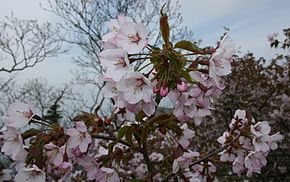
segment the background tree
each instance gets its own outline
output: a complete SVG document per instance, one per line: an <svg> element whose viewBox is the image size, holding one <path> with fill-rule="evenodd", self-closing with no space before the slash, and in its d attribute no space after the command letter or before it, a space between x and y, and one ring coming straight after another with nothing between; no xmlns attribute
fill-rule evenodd
<svg viewBox="0 0 290 182"><path fill-rule="evenodd" d="M290 75L289 71L290 67L289 46L289 42L290 38L289 29L284 29L285 40L281 41L277 39L277 34L273 34L269 38L271 46L280 49L285 49L286 54L279 54L276 58L268 60L261 58L257 59L251 53L247 54L241 58L237 58L233 65L232 73L229 77L225 78L226 88L224 92L216 101L214 106L215 110L213 117L215 121L214 125L208 124L209 132L214 131L211 129L215 128L215 132L222 131L227 127L227 123L234 114L234 109L242 108L250 111L256 119L262 121L262 120L269 121L273 126L273 131L279 131L285 136L283 143L277 151L273 152L269 158L267 166L263 170L261 174L252 177L251 180L258 181L270 180L277 181L288 181L290 178L290 153L289 149L290 143L289 137L290 127ZM224 170L225 173L219 175L223 180L223 176L228 176L228 170ZM237 178L230 177L226 180L237 180Z"/></svg>

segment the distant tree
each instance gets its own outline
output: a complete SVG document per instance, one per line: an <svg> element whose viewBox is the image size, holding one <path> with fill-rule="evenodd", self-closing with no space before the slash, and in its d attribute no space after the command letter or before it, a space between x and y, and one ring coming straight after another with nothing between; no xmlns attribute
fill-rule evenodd
<svg viewBox="0 0 290 182"><path fill-rule="evenodd" d="M41 25L35 20L21 20L11 15L10 17L6 17L6 20L0 22L0 60L1 64L0 68L0 72L6 72L10 73L16 71L20 71L30 67L34 66L38 63L43 61L47 58L56 56L65 51L61 49L62 42L59 38L57 34L58 30L53 28L50 23L45 23Z"/></svg>
<svg viewBox="0 0 290 182"><path fill-rule="evenodd" d="M231 76L225 78L226 88L224 93L216 100L214 105L215 111L213 116L215 121L215 124L208 124L208 132L211 132L214 127L216 131L221 131L227 127L227 123L234 114L234 110L240 108L250 111L257 120L263 121L261 120L269 121L274 126L273 130L281 132L284 136L283 144L280 149L272 153L267 165L260 175L255 176L250 180L261 181L267 180L278 181L282 180L285 181L290 181L290 150L289 152L290 140L289 136L290 128L290 72L290 59L289 54L279 55L276 58L269 60L262 58L256 59L253 54L250 53L241 58L237 58L233 65ZM276 34L270 36L269 39L272 47L281 48L289 52L289 42L290 38L289 29L284 29L285 40L281 41L277 39ZM219 175L223 180L223 176L229 180L237 180L237 177L226 177L229 170L225 170L225 173Z"/></svg>

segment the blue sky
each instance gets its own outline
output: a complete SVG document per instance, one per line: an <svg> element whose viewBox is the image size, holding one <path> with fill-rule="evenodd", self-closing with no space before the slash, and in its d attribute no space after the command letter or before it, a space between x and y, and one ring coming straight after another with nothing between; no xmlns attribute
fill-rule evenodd
<svg viewBox="0 0 290 182"><path fill-rule="evenodd" d="M201 38L205 44L214 44L222 32L224 27L230 28L231 36L237 47L241 47L241 52L244 53L248 51L253 52L258 57L262 56L268 58L273 57L277 52L276 50L270 49L266 36L274 32L281 32L283 28L290 27L290 0L197 0L182 0L182 12L184 19L184 25L187 25L195 34L196 38Z"/></svg>
<svg viewBox="0 0 290 182"><path fill-rule="evenodd" d="M277 52L275 49L271 49L267 41L267 35L277 31L281 34L282 29L290 26L290 0L181 0L181 12L184 19L184 24L194 32L194 38L203 40L203 46L214 45L224 31L223 27L231 28L230 34L237 47L241 47L240 50L242 54L248 51L253 52L258 57L272 58ZM64 56L56 59L51 59L38 65L34 68L23 71L18 73L19 82L23 82L27 79L40 76L48 79L50 84L60 85L69 80L71 76L70 71L74 66L70 62L71 56ZM0 13L0 20L2 20L13 11L15 16L25 19L36 18L41 22L48 21L53 21L54 17L40 8L39 3L45 4L46 0L1 0ZM8 76L1 74L0 76Z"/></svg>

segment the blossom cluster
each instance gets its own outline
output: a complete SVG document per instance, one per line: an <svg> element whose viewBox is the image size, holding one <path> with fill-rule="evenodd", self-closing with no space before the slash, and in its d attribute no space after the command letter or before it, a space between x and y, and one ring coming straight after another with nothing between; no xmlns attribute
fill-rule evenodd
<svg viewBox="0 0 290 182"><path fill-rule="evenodd" d="M203 61L196 60L195 64L202 63L206 65L206 73L199 71L200 66L189 72L189 80L178 75L176 76L177 82L174 87L170 88L169 84L171 76L159 78L157 77L160 63L166 70L168 65L168 60L159 60L159 63L153 65L153 69L146 73L133 70L133 61L140 58L131 57L137 54L147 46L148 30L141 24L136 24L129 20L124 15L119 15L118 18L110 21L109 25L111 32L103 36L104 45L104 49L100 54L100 62L106 74L101 79L106 82L102 91L105 97L113 99L118 113L119 119L134 122L134 115L142 109L147 116L154 115L157 104L155 100L157 95L164 97L168 96L174 107L173 113L179 120L184 121L193 120L198 126L203 116L210 115L211 97L219 95L224 88L220 77L227 75L231 72L231 64L233 55L235 51L234 45L226 33L216 48L209 52L211 57L205 57ZM148 53L149 57L154 57L155 51ZM164 74L170 75L172 73L169 72ZM193 65L186 65L190 67Z"/></svg>
<svg viewBox="0 0 290 182"><path fill-rule="evenodd" d="M229 125L230 130L223 133L217 140L220 145L225 148L220 154L220 160L226 162L231 162L233 172L239 175L246 171L247 176L252 176L253 173L260 173L262 168L266 165L267 161L266 158L270 151L271 150L276 150L278 147L277 143L283 139L283 136L278 132L274 134L270 134L272 129L267 121L257 122L248 114L243 110L236 110L234 117Z"/></svg>
<svg viewBox="0 0 290 182"><path fill-rule="evenodd" d="M68 129L63 133L62 129L59 131L63 138L54 139L50 138L42 148L46 162L40 165L32 164L26 165L27 160L32 156L33 152L29 149L36 150L33 146L33 144L37 138L24 138L26 133L21 131L30 124L33 123L44 122L35 112L29 104L23 103L14 103L8 108L8 112L4 118L4 126L1 130L3 140L3 144L1 148L1 152L10 157L14 162L12 166L16 167L17 173L14 177L15 182L20 182L24 180L34 182L44 182L50 177L45 175L48 173L53 174L61 180L64 180L71 177L71 173L74 169L74 165L78 164L86 170L88 180L107 181L119 181L119 178L115 170L109 168L101 167L94 155L88 152L92 143L92 138L88 131L88 129L84 122L76 122L75 127ZM12 171L7 171L5 179L11 179ZM41 134L41 128L38 132L38 130L34 130ZM28 132L33 130L25 130Z"/></svg>
<svg viewBox="0 0 290 182"><path fill-rule="evenodd" d="M72 119L74 123L71 128L65 128L57 123L51 123L41 118L29 104L17 103L11 105L4 118L4 126L1 131L2 144L1 151L14 161L12 165L17 171L16 175L5 170L5 179L9 179L13 176L16 182L25 180L41 182L48 180L58 180L63 181L72 179L102 181L121 181L121 173L129 179L136 177L160 181L165 177L162 173L153 171L152 164L166 164L173 175L179 175L180 179L195 181L203 181L212 177L209 175L217 170L214 164L204 153L192 151L195 147L191 142L196 133L192 129L194 125L199 126L204 117L211 114L212 104L212 98L221 94L224 87L222 77L231 73L231 63L236 48L226 32L215 48L201 48L188 41L180 41L174 45L170 43L166 31L167 16L162 15L160 22L160 28L165 44L160 48L148 43L148 31L143 24L134 22L124 15L120 15L116 18L109 21L110 32L102 37L103 49L99 54L100 63L104 72L101 80L106 83L102 89L103 96L110 99L114 105L113 111L107 116L99 117L97 108L95 113L84 113ZM233 171L239 175L246 170L249 176L254 172L259 172L266 163L266 157L269 151L277 148L277 142L283 138L279 133L270 136L271 129L267 121L255 123L244 111L238 110L230 126L230 130L224 133L218 140L223 150L220 154L220 161L229 161L233 163ZM162 99L168 99L173 106L171 114L159 114L157 107L163 107L160 103ZM155 142L167 150L167 154L153 151ZM168 148L173 150L173 157L168 152ZM145 146L153 143L151 147ZM168 160L173 163L168 165Z"/></svg>

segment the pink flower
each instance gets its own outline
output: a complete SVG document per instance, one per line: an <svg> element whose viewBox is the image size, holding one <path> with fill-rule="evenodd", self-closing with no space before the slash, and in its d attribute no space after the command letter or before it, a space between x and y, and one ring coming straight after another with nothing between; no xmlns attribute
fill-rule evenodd
<svg viewBox="0 0 290 182"><path fill-rule="evenodd" d="M126 19L128 18L121 14L117 16L117 19L111 19L108 23L109 29L110 27L111 32L108 33L102 37L102 41L106 42L105 43L103 46L104 48L109 47L111 48L116 47L116 43L115 39L118 32L119 32L121 25L122 27L125 23L129 23L133 21Z"/></svg>
<svg viewBox="0 0 290 182"><path fill-rule="evenodd" d="M163 160L164 158L164 156L160 153L152 152L154 153L150 154L149 158L151 161L158 162Z"/></svg>
<svg viewBox="0 0 290 182"><path fill-rule="evenodd" d="M254 125L251 125L251 131L255 136L259 137L263 135L268 135L270 133L271 129L271 127L270 127L268 122L266 121L262 121L264 122L259 122Z"/></svg>
<svg viewBox="0 0 290 182"><path fill-rule="evenodd" d="M246 111L244 110L236 110L234 116L234 117L231 122L229 126L232 130L234 126L237 125L239 129L245 128L244 127L247 123L248 125L248 119L246 117ZM254 119L251 121L254 122Z"/></svg>
<svg viewBox="0 0 290 182"><path fill-rule="evenodd" d="M17 158L18 153L22 150L23 150L23 140L20 132L14 128L8 127L7 126L7 130L3 132L3 135L4 143L0 151L9 156L14 160Z"/></svg>
<svg viewBox="0 0 290 182"><path fill-rule="evenodd" d="M45 182L46 176L45 172L40 169L35 165L34 165L30 168L24 167L19 170L15 177L15 182L24 182L22 181L31 182Z"/></svg>
<svg viewBox="0 0 290 182"><path fill-rule="evenodd" d="M195 152L188 150L188 152L184 152L182 156L181 156L176 159L174 159L173 166L173 171L171 172L175 173L180 169L178 168L186 169L184 168L188 168L191 163L193 159L193 158L197 158L199 157L199 153L197 152Z"/></svg>
<svg viewBox="0 0 290 182"><path fill-rule="evenodd" d="M184 82L179 83L181 84L177 84L177 90L179 90L181 92L186 92L188 89L187 84Z"/></svg>
<svg viewBox="0 0 290 182"><path fill-rule="evenodd" d="M172 103L175 104L174 111L173 109L173 114L181 121L186 121L191 119L195 116L197 112L197 108L194 102L194 98L188 99L188 94L186 93L182 93L182 95L181 95L176 103Z"/></svg>
<svg viewBox="0 0 290 182"><path fill-rule="evenodd" d="M103 172L102 175L98 175L98 177L94 180L98 181L103 182L119 182L120 180L119 176L118 175L114 169L102 167L99 169Z"/></svg>
<svg viewBox="0 0 290 182"><path fill-rule="evenodd" d="M220 161L225 162L229 161L230 162L234 161L235 159L235 155L234 154L229 152L230 151L224 151L218 155L220 155Z"/></svg>
<svg viewBox="0 0 290 182"><path fill-rule="evenodd" d="M93 157L87 156L82 156L78 158L77 159L78 164L79 164L86 170L87 174L88 181L89 180L96 180L96 178L100 176L102 172L99 168L99 166Z"/></svg>
<svg viewBox="0 0 290 182"><path fill-rule="evenodd" d="M10 169L2 169L4 170L0 170L0 181L11 181L12 178L11 173L14 172Z"/></svg>
<svg viewBox="0 0 290 182"><path fill-rule="evenodd" d="M250 152L245 158L245 166L248 170L247 172L247 176L251 177L253 172L258 173L262 172L261 171L261 168L265 166L267 162L266 157L265 159L266 154L265 153L256 151L257 152Z"/></svg>
<svg viewBox="0 0 290 182"><path fill-rule="evenodd" d="M231 65L233 54L235 53L235 49L234 45L231 40L231 39L228 38L228 34L225 34L221 41L219 42L218 46L215 51L211 56L210 60L209 61L209 76L214 79L217 84L219 84L219 76L222 76L227 75L231 73Z"/></svg>
<svg viewBox="0 0 290 182"><path fill-rule="evenodd" d="M266 152L270 150L270 148L267 142L268 140L269 142L269 137L270 139L269 135L261 135L263 136L255 137L253 138L252 142L255 148L255 151L261 151Z"/></svg>
<svg viewBox="0 0 290 182"><path fill-rule="evenodd" d="M224 132L222 136L221 136L217 139L218 143L219 143L223 146L224 146L226 142L228 137L229 137L229 132L225 131L227 132Z"/></svg>
<svg viewBox="0 0 290 182"><path fill-rule="evenodd" d="M57 167L58 166L60 166L63 162L63 158L64 150L65 146L61 147L59 147L55 145L51 142L45 145L44 146L44 147L47 151L47 155L48 161L52 164Z"/></svg>
<svg viewBox="0 0 290 182"><path fill-rule="evenodd" d="M141 51L147 45L148 33L147 29L146 28L143 24L127 23L125 23L125 24L121 26L119 31L115 38L116 44L120 47L121 47L125 50L130 54L137 53Z"/></svg>
<svg viewBox="0 0 290 182"><path fill-rule="evenodd" d="M122 123L124 121L135 122L135 114L127 109L123 108L125 109L121 109L117 110L116 114L117 112L118 114L117 113L118 121L119 119Z"/></svg>
<svg viewBox="0 0 290 182"><path fill-rule="evenodd" d="M183 132L182 136L178 139L178 143L182 145L183 148L187 149L189 147L190 143L190 139L191 139L195 136L195 132L189 129L187 124L186 123L184 124L180 127L183 131Z"/></svg>
<svg viewBox="0 0 290 182"><path fill-rule="evenodd" d="M284 137L283 137L279 132L275 134L270 136L269 140L267 141L269 146L271 150L276 150L278 147L277 142L278 142L282 141Z"/></svg>
<svg viewBox="0 0 290 182"><path fill-rule="evenodd" d="M77 147L79 148L82 153L84 153L87 151L88 147L92 140L91 136L88 134L86 125L82 122L77 122L76 124L76 128L68 129L66 133L66 134L70 136L70 137L67 142L67 148L69 149L73 149Z"/></svg>
<svg viewBox="0 0 290 182"><path fill-rule="evenodd" d="M28 123L32 118L35 115L31 106L25 103L21 103L17 102L10 105L4 118L4 123L8 126L16 128L21 128L27 125Z"/></svg>
<svg viewBox="0 0 290 182"><path fill-rule="evenodd" d="M160 95L160 96L165 97L168 93L168 87L161 87L159 91Z"/></svg>
<svg viewBox="0 0 290 182"><path fill-rule="evenodd" d="M67 162L63 162L63 163L56 168L55 167L56 171L56 174L61 176L61 180L64 181L66 181L66 179L69 174L72 170L73 169L73 165L71 163Z"/></svg>
<svg viewBox="0 0 290 182"><path fill-rule="evenodd" d="M146 103L148 103L152 101L153 92L152 88L152 84L146 79L142 73L138 72L132 72L123 76L116 86L119 91L123 93L122 99L130 104L135 104L141 101L143 101Z"/></svg>
<svg viewBox="0 0 290 182"><path fill-rule="evenodd" d="M233 164L232 169L234 173L238 174L239 177L241 174L245 169L244 162L245 160L243 156L239 155L238 158L237 156L233 162Z"/></svg>
<svg viewBox="0 0 290 182"><path fill-rule="evenodd" d="M111 78L102 78L102 81L103 79L106 83L104 87L103 86L101 93L102 91L103 96L107 98L117 98L120 93L116 87L116 82L112 80L114 79Z"/></svg>
<svg viewBox="0 0 290 182"><path fill-rule="evenodd" d="M120 80L122 76L131 71L132 71L132 68L129 61L128 56L126 51L121 49L109 49L102 51L99 55L101 64L106 71L105 77L108 78L112 78L113 81L118 81Z"/></svg>
<svg viewBox="0 0 290 182"><path fill-rule="evenodd" d="M122 25L123 26L125 23L129 23L133 21L131 20L127 17L122 14L119 14L117 17L117 19L111 19L108 23L109 28L113 31L118 31Z"/></svg>

